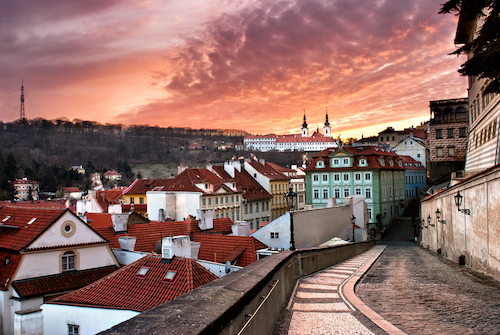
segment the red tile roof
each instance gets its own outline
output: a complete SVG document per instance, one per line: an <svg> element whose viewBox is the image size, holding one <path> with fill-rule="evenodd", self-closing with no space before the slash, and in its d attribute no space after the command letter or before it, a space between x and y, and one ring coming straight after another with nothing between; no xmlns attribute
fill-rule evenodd
<svg viewBox="0 0 500 335"><path fill-rule="evenodd" d="M66 212L66 210L56 209L44 209L18 208L10 206L3 206L0 210L0 238L0 248L16 251L19 251L27 247L55 221ZM37 219L31 222L33 218Z"/></svg>
<svg viewBox="0 0 500 335"><path fill-rule="evenodd" d="M302 134L282 135L277 136L276 138L276 142L279 143L286 143L295 142L306 143L327 142L334 143L337 141L330 137L326 137L323 135L319 133L315 132L312 136L308 137L302 137Z"/></svg>
<svg viewBox="0 0 500 335"><path fill-rule="evenodd" d="M146 194L146 192L151 190L155 187L155 183L157 185L163 185L167 183L171 179L136 179L130 186L123 191L123 194Z"/></svg>
<svg viewBox="0 0 500 335"><path fill-rule="evenodd" d="M250 163L249 163L254 169L271 180L289 180L289 177L280 172L275 169L268 163L261 164L260 162L252 162Z"/></svg>
<svg viewBox="0 0 500 335"><path fill-rule="evenodd" d="M256 250L267 248L267 246L253 237L241 236L229 236L218 234L202 234L200 233L193 236L193 241L197 242L201 242L198 258L204 260L221 263L223 263L227 260L236 261L235 265L242 266L249 265L257 260ZM245 250L240 252L240 248Z"/></svg>
<svg viewBox="0 0 500 335"><path fill-rule="evenodd" d="M38 296L42 296L46 294L51 294L61 292L66 292L70 290L74 290L90 284L119 269L117 266L108 266L102 268L77 271L42 277L13 281L12 286L21 298L28 298Z"/></svg>
<svg viewBox="0 0 500 335"><path fill-rule="evenodd" d="M237 189L243 192L242 197L247 200L269 199L273 197L253 178L250 175L246 170L242 169L241 168L241 172L235 169L235 177L231 178L227 173L222 166L214 166L213 168L216 173L225 181L235 180Z"/></svg>
<svg viewBox="0 0 500 335"><path fill-rule="evenodd" d="M176 257L169 263L163 262L161 256L151 255L143 258L83 288L59 297L48 302L52 304L67 304L79 306L90 306L132 310L142 312L167 302L177 297L218 278L215 275L191 259ZM168 271L176 271L175 276L171 282L164 280ZM141 267L150 267L144 276L137 275Z"/></svg>
<svg viewBox="0 0 500 335"><path fill-rule="evenodd" d="M120 176L122 175L114 170L110 170L106 171L103 175L104 176Z"/></svg>
<svg viewBox="0 0 500 335"><path fill-rule="evenodd" d="M43 208L62 209L67 209L66 200L45 200L47 201L39 200L34 201L13 201L15 202L7 201L0 201L0 206L20 207L25 208L34 208L39 209Z"/></svg>
<svg viewBox="0 0 500 335"><path fill-rule="evenodd" d="M399 157L402 159L404 168L414 170L426 170L426 168L422 166L421 162L417 161L413 158L410 156L400 155Z"/></svg>
<svg viewBox="0 0 500 335"><path fill-rule="evenodd" d="M73 193L80 192L78 188L79 187L67 187L63 189L63 193Z"/></svg>
<svg viewBox="0 0 500 335"><path fill-rule="evenodd" d="M113 227L113 222L111 216L111 214L107 213L86 213L85 215L88 221L88 224L94 229L98 227Z"/></svg>
<svg viewBox="0 0 500 335"><path fill-rule="evenodd" d="M120 204L120 200L121 200L123 196L122 193L125 189L121 187L119 187L108 190L97 191L94 196L101 208L104 212L107 212L108 210L109 205L114 204Z"/></svg>
<svg viewBox="0 0 500 335"><path fill-rule="evenodd" d="M0 290L6 290L9 288L9 284L12 278L15 273L20 262L22 258L22 255L16 252L0 251Z"/></svg>
<svg viewBox="0 0 500 335"><path fill-rule="evenodd" d="M310 171L337 170L350 170L354 169L358 170L363 169L369 170L370 169L381 169L404 170L404 166L399 167L395 160L400 158L398 155L384 148L373 146L358 146L354 147L347 146L340 148L332 148L326 149L315 155L314 155L312 160L305 170ZM339 151L341 151L354 156L354 161L352 167L331 167L329 156ZM321 159L324 160L325 166L324 168L316 168L316 161ZM369 164L365 166L358 166L358 161L361 159L366 159ZM378 160L380 158L384 160L385 164L383 167ZM393 160L393 166L389 165L389 160Z"/></svg>

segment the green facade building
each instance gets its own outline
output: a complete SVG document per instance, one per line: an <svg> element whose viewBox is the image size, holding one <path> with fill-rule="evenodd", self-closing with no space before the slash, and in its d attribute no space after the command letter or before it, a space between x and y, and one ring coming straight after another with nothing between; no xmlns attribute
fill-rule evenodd
<svg viewBox="0 0 500 335"><path fill-rule="evenodd" d="M347 147L326 149L315 155L305 170L306 174L306 203L314 208L326 207L330 198L335 198L338 205L343 205L345 198L354 195L363 195L367 204L369 223L376 224L378 215L379 222L384 225L389 223L390 219L401 214L404 208L405 200L405 169L401 159L398 155L383 148L371 146L362 146L358 147Z"/></svg>

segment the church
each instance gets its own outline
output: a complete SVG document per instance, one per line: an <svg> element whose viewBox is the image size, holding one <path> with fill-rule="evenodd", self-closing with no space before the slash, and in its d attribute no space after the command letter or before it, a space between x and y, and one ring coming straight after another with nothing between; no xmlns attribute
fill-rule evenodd
<svg viewBox="0 0 500 335"><path fill-rule="evenodd" d="M264 152L273 150L282 152L287 151L321 151L328 148L337 148L338 144L336 140L332 139L331 134L331 128L328 119L328 113L326 113L324 128L324 134L319 133L319 129L310 136L305 113L304 115L304 121L302 125L302 129L301 134L281 135L270 134L264 135L249 135L245 136L244 141L245 150L252 150Z"/></svg>

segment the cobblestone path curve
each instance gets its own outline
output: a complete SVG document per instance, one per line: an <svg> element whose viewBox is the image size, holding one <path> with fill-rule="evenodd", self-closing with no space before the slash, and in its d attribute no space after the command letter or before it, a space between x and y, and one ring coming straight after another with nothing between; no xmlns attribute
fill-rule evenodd
<svg viewBox="0 0 500 335"><path fill-rule="evenodd" d="M388 246L357 286L356 295L367 305L389 322L408 334L452 334L456 335L469 334L500 334L500 282L454 263L430 251L424 249L411 242L384 242Z"/></svg>
<svg viewBox="0 0 500 335"><path fill-rule="evenodd" d="M342 286L350 277L370 259L378 253L374 247L366 252L321 271L300 279L288 306L276 328L273 334L277 335L288 334L292 335L321 334L361 334L365 335L378 334L386 334L368 320L349 303L342 295Z"/></svg>

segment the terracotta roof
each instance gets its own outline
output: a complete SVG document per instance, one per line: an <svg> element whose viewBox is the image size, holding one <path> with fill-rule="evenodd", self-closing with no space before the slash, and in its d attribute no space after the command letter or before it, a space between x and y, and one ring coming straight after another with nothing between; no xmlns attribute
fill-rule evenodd
<svg viewBox="0 0 500 335"><path fill-rule="evenodd" d="M18 208L10 206L3 206L0 210L0 241L0 248L16 251L19 251L27 247L56 220L66 212L66 210L56 209L44 209ZM32 221L35 217L37 220Z"/></svg>
<svg viewBox="0 0 500 335"><path fill-rule="evenodd" d="M280 172L275 169L268 163L261 164L260 162L252 162L250 163L249 163L254 169L271 180L289 180L289 177Z"/></svg>
<svg viewBox="0 0 500 335"><path fill-rule="evenodd" d="M114 204L120 204L120 200L122 199L122 193L124 189L125 188L119 187L108 190L96 191L94 195L95 198L98 203L103 211L107 213L109 205Z"/></svg>
<svg viewBox="0 0 500 335"><path fill-rule="evenodd" d="M197 242L201 242L198 258L204 260L221 263L223 263L231 258L235 258L235 254L238 253L239 257L236 257L236 265L241 266L245 266L257 261L256 251L260 249L267 248L267 246L253 237L249 236L229 236L218 234L205 234L199 233L193 235L193 241ZM240 254L239 250L243 248L245 249Z"/></svg>
<svg viewBox="0 0 500 335"><path fill-rule="evenodd" d="M243 192L242 197L247 200L268 199L272 198L272 196L253 178L250 175L246 170L242 169L241 168L241 172L235 169L235 177L231 178L227 173L222 166L213 166L213 170L225 181L231 181L235 180L237 189Z"/></svg>
<svg viewBox="0 0 500 335"><path fill-rule="evenodd" d="M104 176L120 176L122 175L114 170L110 170L106 171L103 175Z"/></svg>
<svg viewBox="0 0 500 335"><path fill-rule="evenodd" d="M425 170L427 169L423 166L422 166L421 162L417 161L413 158L410 156L400 155L399 157L401 158L403 162L403 166L405 169L418 170Z"/></svg>
<svg viewBox="0 0 500 335"><path fill-rule="evenodd" d="M13 202L9 201L0 201L0 207L3 206L17 207L26 208L40 209L44 208L51 209L65 209L67 208L66 204L66 200L45 200L47 201L39 200L34 201L17 201Z"/></svg>
<svg viewBox="0 0 500 335"><path fill-rule="evenodd" d="M88 224L94 229L98 227L113 227L113 222L111 216L111 214L107 213L86 213L85 216L86 216L88 220Z"/></svg>
<svg viewBox="0 0 500 335"><path fill-rule="evenodd" d="M11 280L16 271L19 264L22 258L22 255L16 252L6 251L0 251L0 290L7 290L9 287L9 283L11 283Z"/></svg>
<svg viewBox="0 0 500 335"><path fill-rule="evenodd" d="M12 285L21 298L28 298L32 297L78 289L94 282L102 278L119 269L117 266L108 266L102 268L78 271L71 271L71 272L48 276L14 281Z"/></svg>
<svg viewBox="0 0 500 335"><path fill-rule="evenodd" d="M144 257L137 261L124 267L117 271L87 286L59 297L49 302L51 304L67 304L81 306L101 307L132 310L141 312L152 308L169 301L200 286L217 279L215 275L191 259L176 257L169 263L163 262L160 256L152 255ZM176 271L175 276L171 282L164 279L168 271ZM142 266L149 268L144 276L137 275Z"/></svg>
<svg viewBox="0 0 500 335"><path fill-rule="evenodd" d="M63 193L73 193L80 192L78 188L79 187L67 187L63 189Z"/></svg>
<svg viewBox="0 0 500 335"><path fill-rule="evenodd" d="M24 179L16 179L13 183L14 185L19 184L28 184L33 185L38 184L38 182L30 180Z"/></svg>
<svg viewBox="0 0 500 335"><path fill-rule="evenodd" d="M324 142L328 142L335 143L336 141L330 137L326 137L323 135L319 133L315 132L312 136L308 137L304 137L300 134L285 135L281 135L277 136L276 141L278 143L307 143Z"/></svg>
<svg viewBox="0 0 500 335"><path fill-rule="evenodd" d="M244 138L248 138L246 139L253 138L276 138L276 135L275 134L259 135L255 135L249 134L244 137Z"/></svg>
<svg viewBox="0 0 500 335"><path fill-rule="evenodd" d="M373 146L360 146L352 147L346 146L341 148L332 148L326 149L315 155L314 155L312 160L305 170L310 171L339 170L382 169L405 170L404 166L398 166L395 159L401 159L398 155L384 148ZM329 156L339 151L342 151L355 157L352 167L331 167ZM325 168L316 168L316 162L321 159L325 164ZM361 159L366 159L368 163L366 166L358 166L358 161ZM378 159L382 159L385 165L381 165ZM393 167L388 163L391 159L393 162Z"/></svg>
<svg viewBox="0 0 500 335"><path fill-rule="evenodd" d="M136 179L130 186L123 191L123 194L146 194L146 192L152 190L155 186L155 184L159 185L163 185L168 182L169 179Z"/></svg>

